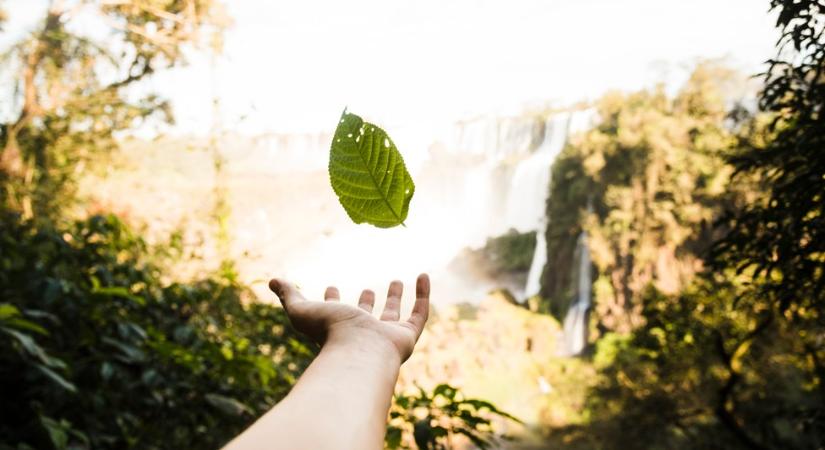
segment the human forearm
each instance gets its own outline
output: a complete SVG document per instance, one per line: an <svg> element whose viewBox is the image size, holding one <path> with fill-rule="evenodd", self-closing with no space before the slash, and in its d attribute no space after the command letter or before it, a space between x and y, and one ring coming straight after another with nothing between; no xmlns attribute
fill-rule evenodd
<svg viewBox="0 0 825 450"><path fill-rule="evenodd" d="M382 448L388 410L401 362L397 351L392 344L369 330L348 330L342 334L331 333L319 355L308 368L285 399L227 447L232 450L249 449L318 450L331 449L378 450Z"/></svg>
<svg viewBox="0 0 825 450"><path fill-rule="evenodd" d="M408 321L400 321L400 307L403 285L399 280L390 283L384 309L379 319L372 315L375 297L372 291L364 290L359 298L357 307L341 304L337 288L327 287L323 302L312 302L303 297L294 285L277 279L270 280L270 288L278 295L294 327L323 345L319 355L306 370L287 397L226 447L232 450L265 449L286 450L382 450L388 411L401 363L410 356L427 320L429 311L429 278L423 273L416 281L416 300Z"/></svg>

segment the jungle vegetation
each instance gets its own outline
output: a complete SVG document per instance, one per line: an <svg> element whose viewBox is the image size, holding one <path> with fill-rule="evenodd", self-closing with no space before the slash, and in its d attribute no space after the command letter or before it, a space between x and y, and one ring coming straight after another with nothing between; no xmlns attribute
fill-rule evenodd
<svg viewBox="0 0 825 450"><path fill-rule="evenodd" d="M553 168L552 192L547 205L550 224L547 232L549 262L544 278L542 309L563 318L571 297L570 271L555 270L570 259L578 232L588 231L593 261L595 306L590 315L591 338L595 343L589 355L600 374L588 396L585 423L549 432L572 448L814 448L825 446L825 335L825 251L822 234L825 229L825 159L823 152L825 89L824 5L814 1L772 0L769 7L777 14L777 55L757 79L762 83L755 106L726 97L729 74L712 65L701 65L674 99L657 90L607 96L598 104L599 125L568 146Z"/></svg>

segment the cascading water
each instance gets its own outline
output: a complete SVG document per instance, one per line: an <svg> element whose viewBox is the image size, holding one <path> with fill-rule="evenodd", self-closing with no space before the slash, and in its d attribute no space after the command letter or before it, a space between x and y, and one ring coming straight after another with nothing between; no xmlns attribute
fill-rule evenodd
<svg viewBox="0 0 825 450"><path fill-rule="evenodd" d="M552 162L565 144L568 125L570 118L570 114L559 114L553 116L545 121L543 139L541 143L531 155L518 163L513 174L506 204L505 215L507 226L523 232L537 230L544 218L544 205L549 191L550 169Z"/></svg>
<svg viewBox="0 0 825 450"><path fill-rule="evenodd" d="M547 246L545 233L546 229L546 221L543 221L542 226L538 229L536 239L536 244L531 264L525 285L524 294L525 300L539 294L541 286L541 276L547 261Z"/></svg>
<svg viewBox="0 0 825 450"><path fill-rule="evenodd" d="M536 245L524 290L524 298L526 299L539 294L543 269L547 261L547 246L545 234L547 226L547 219L545 211L545 206L549 192L550 179L552 163L566 144L570 134L586 129L589 125L592 115L592 110L582 110L556 116L547 121L545 135L545 142L542 147L546 149L542 160L532 166L542 178L532 184L539 189L538 193L529 198L534 200L528 201L523 197L512 196L513 203L521 202L534 211L539 213L539 221L535 228L537 233Z"/></svg>
<svg viewBox="0 0 825 450"><path fill-rule="evenodd" d="M551 117L545 123L544 141L534 155L519 164L513 177L513 184L508 203L508 218L517 223L516 228L536 230L537 236L533 257L524 289L524 297L527 298L539 294L542 272L547 259L544 232L546 228L545 205L549 193L550 169L552 162L565 145L572 116L570 113Z"/></svg>
<svg viewBox="0 0 825 450"><path fill-rule="evenodd" d="M580 235L577 242L576 253L578 259L577 284L577 296L566 314L563 325L563 336L561 353L566 356L572 356L580 354L584 349L587 343L588 330L587 317L591 304L591 290L592 284L591 261L587 233L583 231Z"/></svg>

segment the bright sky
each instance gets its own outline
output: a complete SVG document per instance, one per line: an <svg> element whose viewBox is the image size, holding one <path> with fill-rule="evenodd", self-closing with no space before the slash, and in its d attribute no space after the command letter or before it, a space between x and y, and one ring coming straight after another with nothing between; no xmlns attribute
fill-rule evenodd
<svg viewBox="0 0 825 450"><path fill-rule="evenodd" d="M636 89L662 80L677 86L697 58L721 58L746 73L759 72L761 63L772 55L775 36L767 0L352 0L312 0L290 1L234 0L228 3L236 24L227 34L227 45L213 78L208 57L194 55L191 67L155 76L150 87L173 99L180 132L205 132L211 122L211 100L214 91L220 96L226 127L250 133L330 130L344 106L388 128L423 123L441 123L481 113L503 113L520 110L526 104L566 104L596 98L607 89ZM13 0L6 5L11 15L11 29L30 27L27 22L45 2L41 0Z"/></svg>

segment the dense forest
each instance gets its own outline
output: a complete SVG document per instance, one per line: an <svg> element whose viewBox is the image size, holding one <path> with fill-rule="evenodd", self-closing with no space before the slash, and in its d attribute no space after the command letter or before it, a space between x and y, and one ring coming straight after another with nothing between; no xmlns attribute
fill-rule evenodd
<svg viewBox="0 0 825 450"><path fill-rule="evenodd" d="M822 154L825 46L822 34L824 8L819 2L773 1L770 6L779 13L777 25L782 31L776 59L768 62L756 109L727 97L731 74L713 65L700 65L674 99L657 90L606 96L598 105L599 124L565 149L553 168L552 190L548 203L548 265L545 269L541 309L563 318L575 290L570 265L578 233L587 232L593 257L594 305L589 320L593 362L600 373L587 398L588 424L564 430L566 441L587 448L821 448L825 441L823 315L825 261L822 242L825 183L825 158Z"/></svg>
<svg viewBox="0 0 825 450"><path fill-rule="evenodd" d="M547 256L540 295L528 302L530 311L563 321L576 296L578 236L587 234L593 297L587 320L588 347L572 366L551 365L561 377L587 376L577 420L531 424L544 448L716 448L813 449L825 447L825 186L825 118L825 4L812 0L770 0L781 35L774 57L759 76L758 103L733 95L742 76L714 62L700 63L675 96L662 87L606 95L594 105L597 121L593 128L571 139L554 162L546 211ZM238 277L234 260L225 255L218 269L194 278L174 276L176 264L188 257L175 233L158 242L142 235L142 227L108 211L95 210L77 189L81 174L101 171L120 149L123 134L150 121L174 122L167 100L132 89L152 74L183 64L188 50L219 52L229 18L220 2L210 0L136 1L87 4L108 21L115 42L94 42L73 32L77 11L54 1L38 29L1 56L14 75L15 87L5 100L20 103L13 118L0 126L0 393L0 449L169 448L219 448L283 398L317 352L317 346L293 331L281 307L260 300ZM519 421L487 401L465 395L446 379L433 388L397 392L388 420L387 448L447 449L459 437L481 449L500 444L495 424ZM490 260L485 270L511 275L529 268L535 234L513 234L491 239L474 257ZM217 185L212 226L217 240L226 239L226 203Z"/></svg>

